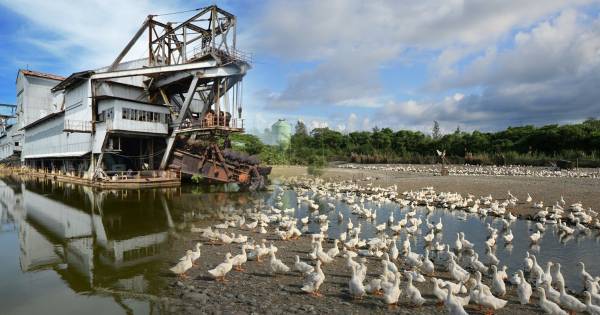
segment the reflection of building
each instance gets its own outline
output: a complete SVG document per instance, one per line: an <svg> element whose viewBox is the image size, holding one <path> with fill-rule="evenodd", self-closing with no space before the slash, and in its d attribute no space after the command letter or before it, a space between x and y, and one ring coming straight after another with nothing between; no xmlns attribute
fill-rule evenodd
<svg viewBox="0 0 600 315"><path fill-rule="evenodd" d="M11 187L0 185L0 198L7 203L6 208L17 223L19 231L21 269L25 272L52 268L76 291L85 291L97 288L117 288L121 290L137 292L146 292L152 280L145 277L146 269L161 268L156 263L168 239L169 228L173 225L167 203L143 196L149 202L140 202L140 196L129 195L123 196L111 195L109 191L96 192L84 187L54 183L48 184L37 180L22 185L22 196L15 195Z"/></svg>

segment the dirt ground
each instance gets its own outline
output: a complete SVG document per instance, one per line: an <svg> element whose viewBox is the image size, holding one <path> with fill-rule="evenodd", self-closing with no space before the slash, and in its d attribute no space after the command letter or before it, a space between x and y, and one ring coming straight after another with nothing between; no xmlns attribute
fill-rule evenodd
<svg viewBox="0 0 600 315"><path fill-rule="evenodd" d="M285 274L271 275L268 271L268 260L261 263L250 261L245 264L245 272L232 271L228 274L226 283L217 282L208 277L207 271L222 262L227 251L235 255L241 252L240 245L211 245L204 243L199 264L190 271L188 279L180 281L168 273L170 286L165 288L164 299L169 313L186 314L336 314L446 314L445 307L437 307L435 298L431 294L430 282L416 284L427 301L423 306L417 308L411 307L405 297L401 297L400 306L390 309L380 296L367 295L361 300L353 300L348 293L348 284L351 274L345 265L345 260L339 256L332 264L322 266L326 277L320 291L325 295L320 298L311 297L300 290L303 280L301 275L293 271ZM433 176L422 174L388 173L381 171L367 171L333 168L327 168L321 177L333 180L355 179L366 185L370 183L383 186L398 185L398 191L414 190L431 185L438 191L458 192L462 194L491 195L502 200L509 190L523 201L529 192L536 201L543 200L545 204L551 205L563 196L568 203L581 201L585 207L597 208L600 203L600 180L584 178L484 177ZM277 257L292 268L295 254L305 261L310 248L310 240L306 235L295 241L275 240L273 234L266 235L279 249ZM495 314L538 314L542 311L537 305L537 293L528 305L520 305L517 300L515 286L507 285L507 294L504 298L509 300L509 304ZM174 258L171 264L197 241L201 241L198 235L188 232L183 235L184 241L176 242L168 254ZM271 177L274 181L287 177L306 175L306 167L274 167ZM367 282L381 273L380 259L369 257ZM241 233L259 241L264 235L230 228L228 232ZM522 203L513 211L526 215L534 212L527 203ZM472 304L464 308L471 314L484 314ZM435 277L447 279L448 274L436 272ZM333 242L329 241L323 248L331 248ZM216 222L203 222L205 227ZM490 280L487 276L483 281L489 285ZM165 271L171 266L165 265Z"/></svg>
<svg viewBox="0 0 600 315"><path fill-rule="evenodd" d="M419 189L423 187L432 186L436 191L457 192L465 196L470 193L476 196L487 196L491 194L494 198L502 200L506 198L508 190L520 200L516 209L510 209L514 214L529 216L537 211L525 202L528 192L535 202L544 201L544 205L551 206L563 196L568 205L577 202L581 202L585 208L590 207L595 210L600 210L600 179L596 178L529 177L517 176L436 176L425 174L418 174L372 170L363 170L336 168L325 168L322 177L331 180L341 180L354 179L365 185L369 183L384 186L397 185L399 192ZM307 175L305 167L291 166L279 166L273 168L271 179L293 176L303 176Z"/></svg>
<svg viewBox="0 0 600 315"><path fill-rule="evenodd" d="M215 281L208 277L207 270L211 269L223 261L226 253L230 252L234 255L241 252L240 245L210 245L206 242L202 248L202 255L197 266L188 272L189 279L181 281L172 276L171 286L167 290L166 295L170 297L169 311L178 314L251 314L384 314L388 313L399 314L446 314L445 307L437 305L437 301L431 293L431 282L415 283L427 301L422 307L412 307L403 295L397 307L389 308L381 296L367 295L360 300L355 300L348 294L348 283L352 274L345 265L345 259L338 257L333 263L322 265L326 280L321 287L322 298L313 297L300 290L304 277L294 270L284 274L271 275L269 271L268 258L263 259L263 262L249 261L244 265L245 272L232 271L227 275L225 283ZM310 249L310 239L304 236L297 240L287 241L275 240L272 234L267 236L279 249L276 256L292 269L295 255L306 261ZM495 314L536 314L540 309L531 304L523 306L518 303L515 286L507 286L507 294L504 298L509 300L509 304L504 308ZM367 264L367 281L382 274L382 266L379 258L369 258ZM183 246L173 248L174 258L186 249L193 247L194 241L189 241ZM228 232L242 233L258 240L262 239L262 235L236 229L229 229ZM485 314L472 304L464 308L471 314ZM435 276L448 281L449 275L444 272L436 272ZM328 249L334 245L330 240L323 248ZM532 303L537 303L537 299L532 298ZM490 285L487 277L484 282Z"/></svg>

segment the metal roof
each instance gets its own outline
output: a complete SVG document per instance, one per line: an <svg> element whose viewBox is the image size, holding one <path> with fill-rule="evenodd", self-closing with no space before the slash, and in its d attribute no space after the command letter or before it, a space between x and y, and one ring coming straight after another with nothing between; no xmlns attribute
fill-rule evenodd
<svg viewBox="0 0 600 315"><path fill-rule="evenodd" d="M53 74L23 69L21 69L18 71L22 73L26 76L30 76L48 79L59 81L61 81L65 79L65 77Z"/></svg>

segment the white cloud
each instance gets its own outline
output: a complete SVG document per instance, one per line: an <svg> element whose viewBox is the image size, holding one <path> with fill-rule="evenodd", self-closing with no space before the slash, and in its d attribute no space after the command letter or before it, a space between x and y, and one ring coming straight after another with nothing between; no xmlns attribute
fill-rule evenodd
<svg viewBox="0 0 600 315"><path fill-rule="evenodd" d="M26 44L30 44L47 53L54 55L60 60L69 62L65 71L76 71L95 68L110 64L123 48L141 25L148 14L181 11L181 7L177 8L174 4L167 4L145 0L132 1L106 0L75 1L59 0L48 1L42 0L22 0L18 1L0 0L0 4L29 20L19 35L19 40ZM132 52L133 59L143 57L144 46Z"/></svg>
<svg viewBox="0 0 600 315"><path fill-rule="evenodd" d="M458 0L446 1L381 1L373 2L340 0L336 1L309 0L300 2L276 1L267 2L264 15L258 16L251 31L252 41L249 48L261 54L296 61L313 61L316 65L290 76L286 87L278 94L264 99L274 107L297 107L301 105L349 105L357 107L379 107L384 103L380 71L400 59L407 48L423 51L441 51L434 76L453 76L456 72L454 65L463 58L495 43L516 28L527 27L549 15L590 2L586 0L565 1L559 0L503 0L469 1Z"/></svg>

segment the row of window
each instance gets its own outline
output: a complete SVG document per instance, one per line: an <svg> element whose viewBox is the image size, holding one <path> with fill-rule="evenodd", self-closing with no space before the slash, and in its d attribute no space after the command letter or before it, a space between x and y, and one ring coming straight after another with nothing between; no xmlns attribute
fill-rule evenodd
<svg viewBox="0 0 600 315"><path fill-rule="evenodd" d="M153 112L149 111L141 110L126 108L122 108L122 119L141 121L161 123L166 123L166 114ZM98 121L112 120L114 112L112 107L104 110L99 114Z"/></svg>
<svg viewBox="0 0 600 315"><path fill-rule="evenodd" d="M122 108L122 118L125 119L131 120L151 122L162 123L166 123L166 114L153 112L149 111L141 110L126 108Z"/></svg>

